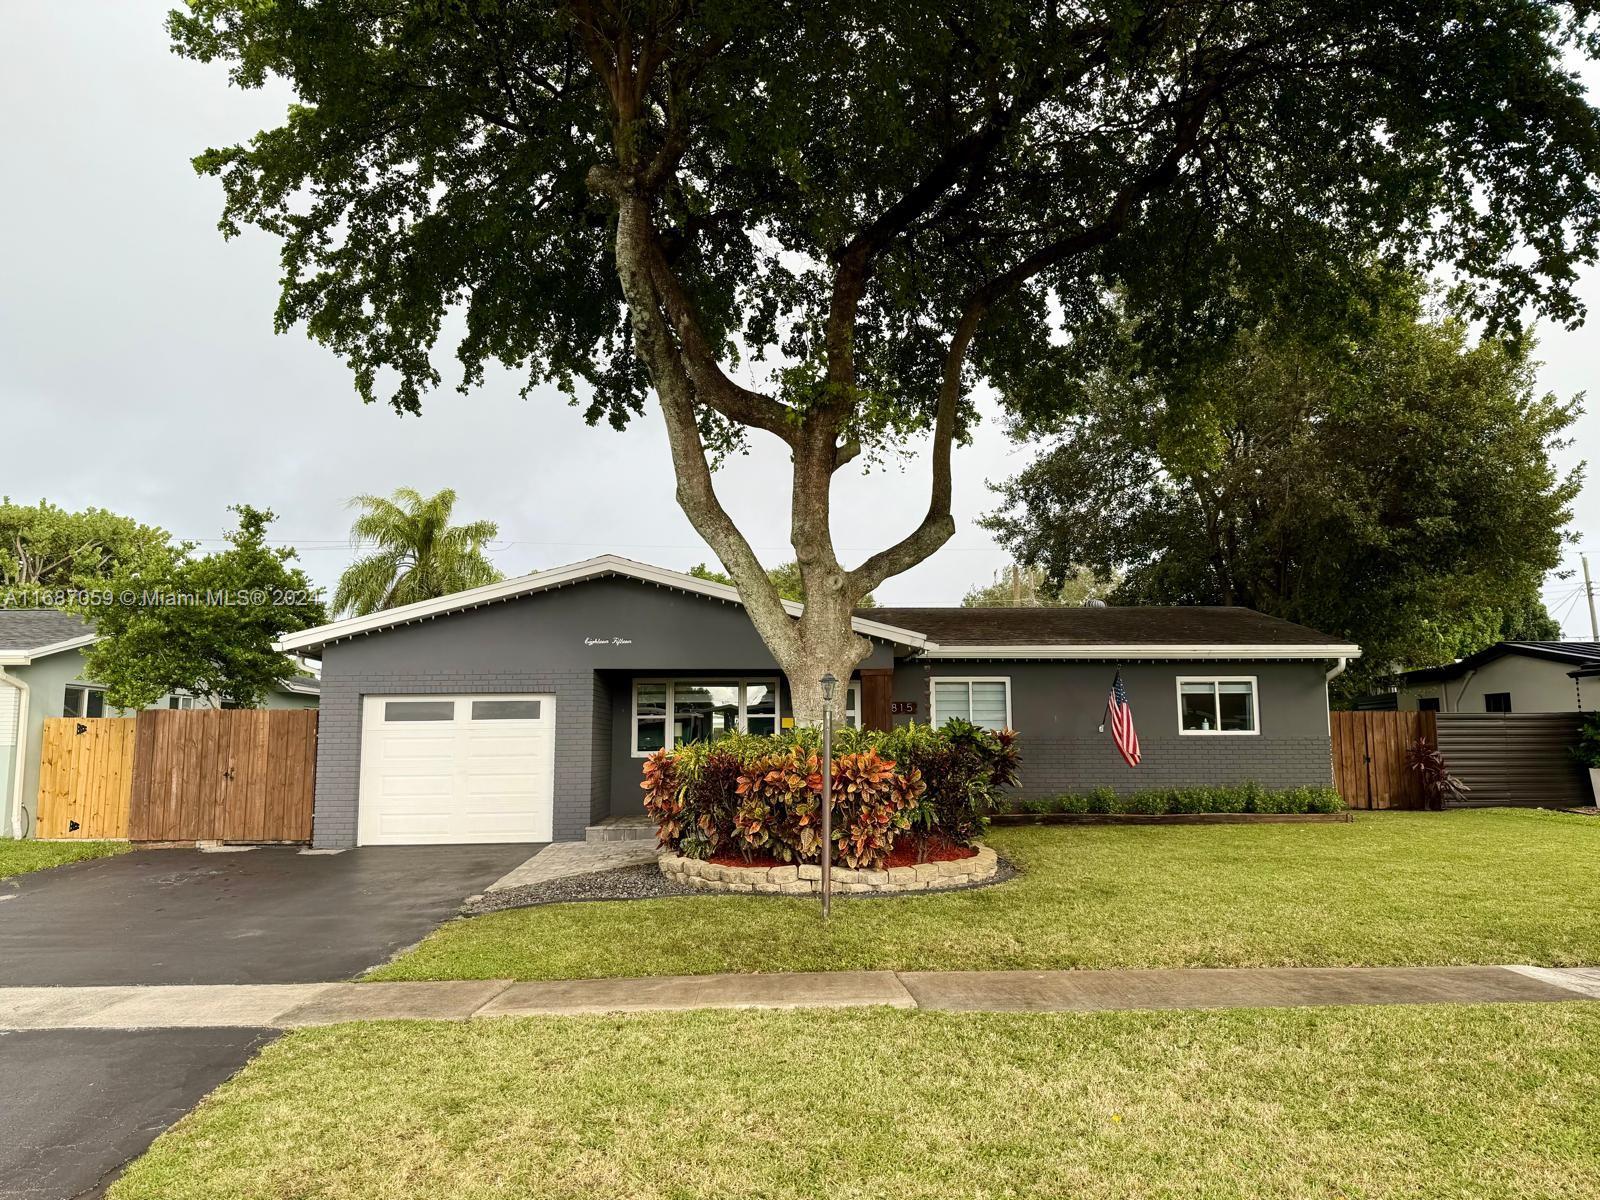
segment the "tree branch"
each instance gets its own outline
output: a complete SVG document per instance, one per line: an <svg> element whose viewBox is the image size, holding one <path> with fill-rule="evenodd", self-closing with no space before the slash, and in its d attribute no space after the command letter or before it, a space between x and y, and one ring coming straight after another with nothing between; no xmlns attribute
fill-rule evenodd
<svg viewBox="0 0 1600 1200"><path fill-rule="evenodd" d="M772 649L791 651L797 645L794 624L757 556L718 498L694 411L696 388L673 341L650 263L652 231L645 197L626 195L619 209L616 250L619 274L634 330L636 349L650 367L667 430L677 483L677 499L685 514L733 576L753 623Z"/></svg>
<svg viewBox="0 0 1600 1200"><path fill-rule="evenodd" d="M953 535L951 462L957 409L963 392L962 381L966 355L982 321L993 304L1035 276L1077 254L1112 240L1125 226L1138 202L1157 190L1173 184L1184 159L1197 146L1206 114L1221 89L1219 81L1212 78L1191 94L1175 130L1171 147L1156 166L1121 188L1100 221L1039 248L977 289L965 306L947 349L933 436L930 506L921 523L899 542L866 559L849 575L852 588L863 595L930 556Z"/></svg>

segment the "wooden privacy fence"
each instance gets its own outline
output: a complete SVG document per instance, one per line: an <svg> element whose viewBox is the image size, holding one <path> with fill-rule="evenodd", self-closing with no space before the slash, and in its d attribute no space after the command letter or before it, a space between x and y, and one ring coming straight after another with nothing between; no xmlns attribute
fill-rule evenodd
<svg viewBox="0 0 1600 1200"><path fill-rule="evenodd" d="M47 723L39 803L39 837L127 837L134 841L302 842L311 839L318 712L314 710L150 710L131 718L88 720L58 719ZM104 726L104 732L77 732L85 727ZM61 727L52 744L51 726Z"/></svg>
<svg viewBox="0 0 1600 1200"><path fill-rule="evenodd" d="M1571 753L1583 717L1576 713L1440 713L1437 718L1439 748L1449 769L1472 789L1454 807L1500 805L1574 807L1593 803L1586 772Z"/></svg>
<svg viewBox="0 0 1600 1200"><path fill-rule="evenodd" d="M129 718L46 718L41 743L36 835L43 838L128 838L129 804L134 763L135 721Z"/></svg>
<svg viewBox="0 0 1600 1200"><path fill-rule="evenodd" d="M1347 806L1353 809L1414 809L1427 807L1416 775L1407 769L1407 748L1420 736L1432 741L1436 735L1433 712L1359 711L1330 713L1330 728L1335 785Z"/></svg>

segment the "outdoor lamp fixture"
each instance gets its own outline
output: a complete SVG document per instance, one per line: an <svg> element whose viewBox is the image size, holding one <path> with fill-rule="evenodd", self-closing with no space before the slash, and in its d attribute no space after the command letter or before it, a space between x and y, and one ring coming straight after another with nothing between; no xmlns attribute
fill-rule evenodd
<svg viewBox="0 0 1600 1200"><path fill-rule="evenodd" d="M838 683L837 678L829 671L820 681L823 703L823 757L821 835L822 842L821 877L822 913L825 921L830 917L831 901L831 776L832 772L831 749L831 737L833 718L833 704Z"/></svg>

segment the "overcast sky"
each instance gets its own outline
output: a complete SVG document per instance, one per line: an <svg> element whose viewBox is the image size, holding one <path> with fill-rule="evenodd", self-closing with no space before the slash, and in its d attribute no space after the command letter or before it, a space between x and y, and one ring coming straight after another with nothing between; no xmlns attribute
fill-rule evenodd
<svg viewBox="0 0 1600 1200"><path fill-rule="evenodd" d="M503 377L465 397L446 387L417 419L358 402L342 363L297 330L279 337L271 330L277 277L274 241L253 232L227 244L216 231L221 189L188 166L194 152L239 141L281 119L286 92L242 93L227 86L224 69L179 60L166 47L162 0L5 0L0 11L0 389L0 492L18 501L112 508L194 540L218 539L229 524L228 504L245 501L279 513L278 533L298 547L309 574L330 588L349 556L347 497L404 486L457 489L462 518L493 518L503 533L493 557L504 572L517 574L611 551L678 569L713 558L676 507L664 435L654 412L625 434L589 426L554 393L519 399L515 380ZM957 535L934 558L878 590L882 603L952 603L1007 562L975 519L993 505L985 480L1003 480L1027 459L990 421L955 458ZM834 526L842 557L851 563L911 529L927 505L925 461L899 469L837 477ZM725 501L768 563L787 560L787 463L773 440L718 476ZM1593 388L1600 348L1600 271L1590 270L1580 288L1595 316L1587 330L1542 332L1543 385L1563 396ZM1588 635L1577 579L1549 580L1547 601L1570 637ZM1576 508L1580 545L1600 568L1600 485L1589 484ZM1569 462L1600 446L1600 410L1579 423Z"/></svg>

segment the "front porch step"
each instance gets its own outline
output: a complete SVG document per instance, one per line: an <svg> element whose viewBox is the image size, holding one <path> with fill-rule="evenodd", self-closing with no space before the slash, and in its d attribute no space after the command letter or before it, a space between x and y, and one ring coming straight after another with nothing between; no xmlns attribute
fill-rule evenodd
<svg viewBox="0 0 1600 1200"><path fill-rule="evenodd" d="M596 824L586 826L585 842L636 841L656 841L656 828L647 816L610 817Z"/></svg>

